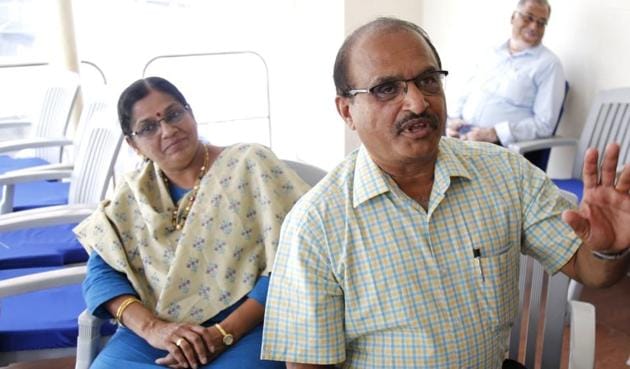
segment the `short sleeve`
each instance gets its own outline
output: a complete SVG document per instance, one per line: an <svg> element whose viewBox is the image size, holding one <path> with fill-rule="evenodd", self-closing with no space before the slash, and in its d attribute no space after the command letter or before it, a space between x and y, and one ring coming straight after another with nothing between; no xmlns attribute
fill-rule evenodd
<svg viewBox="0 0 630 369"><path fill-rule="evenodd" d="M562 212L572 207L568 200L562 197L560 191L544 173L525 160L521 160L521 190L523 205L523 252L532 256L540 262L548 272L553 274L560 270L573 256L577 251L581 242L571 227L561 219Z"/></svg>

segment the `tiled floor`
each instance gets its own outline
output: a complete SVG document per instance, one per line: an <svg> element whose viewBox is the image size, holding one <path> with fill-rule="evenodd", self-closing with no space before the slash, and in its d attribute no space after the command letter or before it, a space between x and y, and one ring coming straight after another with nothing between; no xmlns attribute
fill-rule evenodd
<svg viewBox="0 0 630 369"><path fill-rule="evenodd" d="M600 290L585 288L582 292L581 300L595 304L596 309L596 360L595 369L630 369L630 365L625 365L630 355L630 277L626 277L622 282L608 289ZM10 365L7 369L74 369L74 358L62 358L64 359L47 360L35 362ZM568 349L567 335L565 333L564 357L562 369L566 369L567 365Z"/></svg>

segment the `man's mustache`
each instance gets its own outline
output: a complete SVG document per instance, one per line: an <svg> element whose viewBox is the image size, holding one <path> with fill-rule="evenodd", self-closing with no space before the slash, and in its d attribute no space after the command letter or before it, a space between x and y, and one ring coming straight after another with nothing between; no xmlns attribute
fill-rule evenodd
<svg viewBox="0 0 630 369"><path fill-rule="evenodd" d="M421 114L410 113L410 114L402 118L395 123L395 128L397 133L400 134L411 125L419 122L428 124L432 129L438 129L439 125L439 118L434 114L426 112L422 112Z"/></svg>

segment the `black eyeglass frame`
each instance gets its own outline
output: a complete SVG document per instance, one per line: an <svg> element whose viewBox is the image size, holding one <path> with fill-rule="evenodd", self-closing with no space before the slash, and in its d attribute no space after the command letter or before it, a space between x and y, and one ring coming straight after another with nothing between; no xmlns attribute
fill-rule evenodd
<svg viewBox="0 0 630 369"><path fill-rule="evenodd" d="M408 83L413 82L422 93L428 95L436 95L443 91L442 80L447 76L449 72L445 70L431 70L429 71L425 71L414 77L406 80L390 80L376 84L376 85L366 88L348 90L345 94L346 97L353 97L359 94L364 93L372 95L379 101L385 102L390 101L401 95L406 95L408 88ZM390 85L403 88L397 90L395 94L391 94L391 96L381 96L373 91L391 84ZM438 86L435 90L427 88L422 82L423 81L430 77L434 77L437 76L437 80Z"/></svg>

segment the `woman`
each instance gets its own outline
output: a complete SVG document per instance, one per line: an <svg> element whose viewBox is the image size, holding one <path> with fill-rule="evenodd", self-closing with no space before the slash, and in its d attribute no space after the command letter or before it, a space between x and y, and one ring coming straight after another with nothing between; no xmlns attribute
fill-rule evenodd
<svg viewBox="0 0 630 369"><path fill-rule="evenodd" d="M93 364L92 368L145 368L163 365L175 368L268 368L285 367L279 363L259 360L262 324L268 279L274 256L281 222L294 203L307 189L307 185L263 146L241 144L223 148L199 142L195 118L183 95L169 82L157 76L136 81L121 94L118 104L119 120L129 146L146 159L140 169L126 175L111 201L105 201L97 211L75 228L75 233L90 255L84 293L89 310L96 316L116 319L120 326Z"/></svg>

